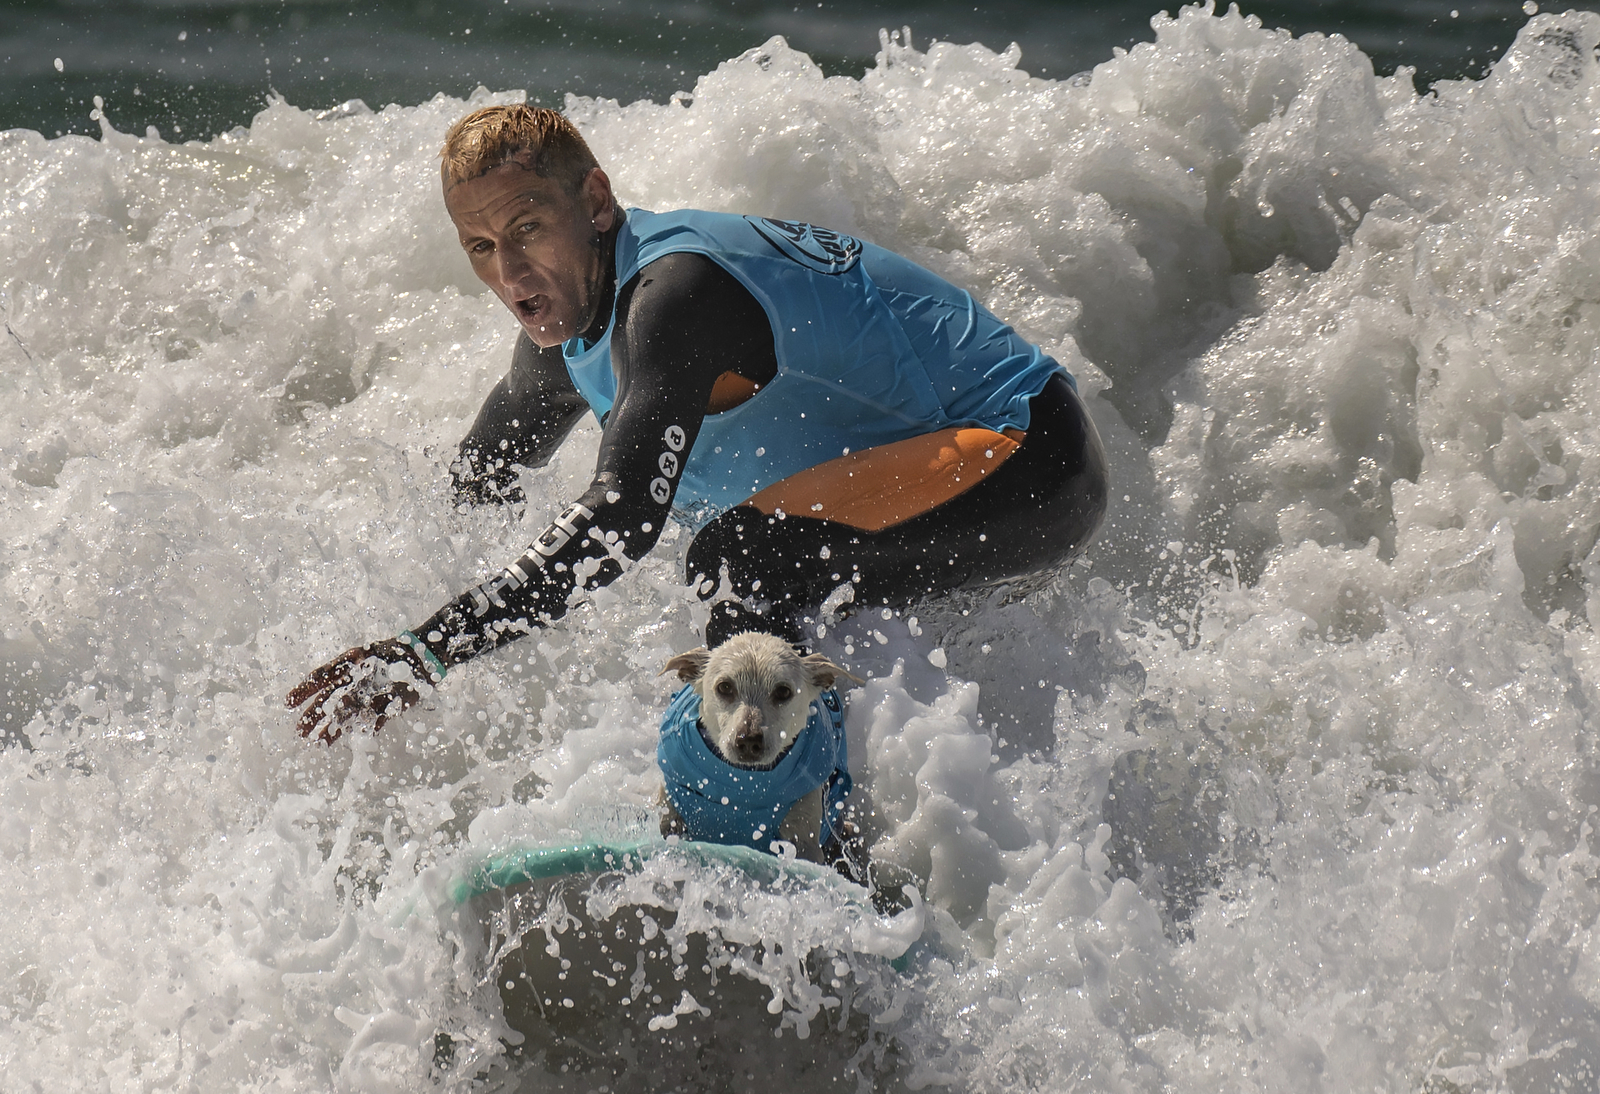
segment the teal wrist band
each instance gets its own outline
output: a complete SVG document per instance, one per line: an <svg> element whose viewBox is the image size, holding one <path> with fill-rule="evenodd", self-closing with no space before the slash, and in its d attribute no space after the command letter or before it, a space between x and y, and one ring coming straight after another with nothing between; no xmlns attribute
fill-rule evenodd
<svg viewBox="0 0 1600 1094"><path fill-rule="evenodd" d="M411 632L407 630L400 633L399 638L413 649L422 659L429 670L442 680L447 674L446 666L426 645Z"/></svg>

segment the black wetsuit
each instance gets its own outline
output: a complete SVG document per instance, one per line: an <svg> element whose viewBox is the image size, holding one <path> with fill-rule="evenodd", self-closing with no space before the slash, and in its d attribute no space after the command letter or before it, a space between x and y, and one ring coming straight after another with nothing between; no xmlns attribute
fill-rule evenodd
<svg viewBox="0 0 1600 1094"><path fill-rule="evenodd" d="M564 615L574 597L611 581L655 544L671 511L672 491L661 492L664 431L682 427L675 451L689 454L706 413L728 409L774 379L777 363L770 323L760 304L732 275L704 255L675 252L650 263L617 291L611 358L617 378L617 398L605 422L595 477L587 488L508 570L452 601L414 631L443 665L453 665ZM1099 438L1075 389L1057 373L1030 402L1031 420L1022 445L982 481L929 510L877 531L796 515L769 515L748 504L732 507L700 530L687 553L688 578L703 597L733 595L715 605L705 640L711 647L742 629L765 629L804 643L804 624L836 587L850 581L856 603L905 605L931 593L1051 571L1082 549L1104 516L1107 466ZM587 407L566 369L561 347L538 349L524 333L518 339L511 370L494 389L464 441L453 472L460 497L472 502L519 501L515 468L543 466ZM595 329L584 336L592 342L612 315L608 289ZM715 587L725 568L733 587Z"/></svg>

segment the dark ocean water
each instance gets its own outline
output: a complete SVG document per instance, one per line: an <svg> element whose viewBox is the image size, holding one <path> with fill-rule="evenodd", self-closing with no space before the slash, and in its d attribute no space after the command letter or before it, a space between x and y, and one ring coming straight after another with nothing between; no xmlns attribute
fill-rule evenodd
<svg viewBox="0 0 1600 1094"><path fill-rule="evenodd" d="M978 41L996 50L1020 42L1024 68L1037 76L1063 78L1111 57L1113 49L1151 38L1149 18L1167 5L1158 0L988 0L980 5L952 0L921 3L872 0L766 3L759 0L516 0L465 4L438 2L236 2L26 0L0 5L0 129L98 133L89 115L98 94L117 128L139 132L154 124L166 138L204 138L248 122L274 91L296 106L318 109L359 97L372 106L419 103L440 92L461 97L480 84L496 90L524 88L534 100L558 106L568 92L621 100L663 99L723 61L779 33L830 73L857 76L874 62L880 28L912 27L913 40ZM1527 18L1522 0L1253 0L1243 10L1295 33L1340 33L1358 43L1381 74L1412 65L1420 88L1440 79L1477 75L1508 46ZM1600 8L1600 0L1581 0L1559 7Z"/></svg>

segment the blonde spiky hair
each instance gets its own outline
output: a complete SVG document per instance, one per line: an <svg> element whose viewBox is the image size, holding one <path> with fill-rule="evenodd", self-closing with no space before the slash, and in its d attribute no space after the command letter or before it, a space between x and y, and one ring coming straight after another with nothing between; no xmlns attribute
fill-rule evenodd
<svg viewBox="0 0 1600 1094"><path fill-rule="evenodd" d="M527 151L533 153L533 170L541 177L555 180L565 191L576 196L588 174L599 165L577 128L555 110L519 104L484 107L474 111L455 122L448 131L440 153L446 188L473 179Z"/></svg>

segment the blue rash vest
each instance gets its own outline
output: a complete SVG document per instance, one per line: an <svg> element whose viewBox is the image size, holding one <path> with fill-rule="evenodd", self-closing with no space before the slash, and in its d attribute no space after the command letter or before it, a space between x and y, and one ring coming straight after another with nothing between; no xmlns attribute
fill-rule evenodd
<svg viewBox="0 0 1600 1094"><path fill-rule="evenodd" d="M669 798L695 840L725 844L741 844L768 853L785 816L796 802L819 787L826 786L819 841L823 845L840 836L836 826L853 783L848 772L847 745L838 691L829 688L812 704L811 715L799 738L769 770L737 768L719 757L706 742L698 725L702 698L687 684L674 696L664 716L656 754Z"/></svg>
<svg viewBox="0 0 1600 1094"><path fill-rule="evenodd" d="M682 473L674 500L674 516L696 529L775 482L842 455L953 427L1027 430L1030 400L1055 373L1069 373L957 287L899 255L867 242L803 223L691 210L660 213L629 209L616 241L616 284L625 285L641 268L670 253L691 252L709 257L739 281L763 307L773 330L778 373L759 393L732 409L706 416ZM567 368L579 392L602 423L615 401L617 384L610 353L616 306L598 341L569 340L561 347Z"/></svg>

